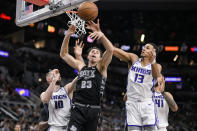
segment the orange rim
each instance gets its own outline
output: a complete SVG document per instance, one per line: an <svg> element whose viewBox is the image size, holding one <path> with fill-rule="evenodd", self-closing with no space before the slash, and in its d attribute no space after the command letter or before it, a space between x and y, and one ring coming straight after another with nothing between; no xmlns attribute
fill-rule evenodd
<svg viewBox="0 0 197 131"><path fill-rule="evenodd" d="M68 10L68 11L65 12L68 13L73 13L77 14L79 12L75 11Z"/></svg>

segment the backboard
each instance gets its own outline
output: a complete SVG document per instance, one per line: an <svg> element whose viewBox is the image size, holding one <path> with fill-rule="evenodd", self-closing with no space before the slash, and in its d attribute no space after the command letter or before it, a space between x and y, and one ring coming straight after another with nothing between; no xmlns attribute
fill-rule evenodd
<svg viewBox="0 0 197 131"><path fill-rule="evenodd" d="M71 10L78 7L82 2L89 1L94 2L98 0L24 0L17 0L16 7L16 25L22 27L39 21L55 16L59 15L66 12L66 11ZM31 3L35 3L35 1L42 4L39 6ZM32 1L30 2L25 2L27 1Z"/></svg>

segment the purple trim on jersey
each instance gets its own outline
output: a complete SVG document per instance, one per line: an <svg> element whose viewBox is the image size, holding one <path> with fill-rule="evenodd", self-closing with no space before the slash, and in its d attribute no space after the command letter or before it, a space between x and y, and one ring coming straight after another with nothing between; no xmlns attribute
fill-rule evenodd
<svg viewBox="0 0 197 131"><path fill-rule="evenodd" d="M131 126L138 127L142 128L142 126L136 125L128 125L126 126Z"/></svg>
<svg viewBox="0 0 197 131"><path fill-rule="evenodd" d="M154 93L156 92L153 92L152 96L152 100L154 104L154 109L155 119L155 123L150 125L142 125L145 127L156 126L157 120L157 114L155 102L154 97ZM154 83L154 82L153 81L153 83Z"/></svg>
<svg viewBox="0 0 197 131"><path fill-rule="evenodd" d="M153 87L152 85L151 91L154 92L154 84L155 86L154 79L155 81L154 77L152 81L153 83Z"/></svg>
<svg viewBox="0 0 197 131"><path fill-rule="evenodd" d="M142 127L147 127L156 126L156 124L152 124L154 125L145 125Z"/></svg>
<svg viewBox="0 0 197 131"><path fill-rule="evenodd" d="M51 128L50 126L47 130L48 131L50 131L50 127Z"/></svg>
<svg viewBox="0 0 197 131"><path fill-rule="evenodd" d="M139 62L140 58L138 58L131 66L131 67L138 62Z"/></svg>
<svg viewBox="0 0 197 131"><path fill-rule="evenodd" d="M61 87L56 91L54 92L58 92L62 87Z"/></svg>
<svg viewBox="0 0 197 131"><path fill-rule="evenodd" d="M63 87L62 87L65 91L68 98L69 98L70 102L70 106L72 106L72 101L67 92L65 88Z"/></svg>
<svg viewBox="0 0 197 131"><path fill-rule="evenodd" d="M125 87L128 87L128 80L129 72L133 65L138 62L140 58L138 58L131 66L128 70L127 82L127 86Z"/></svg>
<svg viewBox="0 0 197 131"><path fill-rule="evenodd" d="M128 70L127 85L127 89L128 87L128 81L129 73L133 65L137 63L139 61L139 57L131 66ZM129 125L127 121L127 112L126 115L126 125L129 126L141 127L143 126L137 125Z"/></svg>
<svg viewBox="0 0 197 131"><path fill-rule="evenodd" d="M143 125L143 127L145 127L156 126L157 121L157 117L155 109L156 109L155 106L155 102L154 105L154 109L155 119L155 123L150 125Z"/></svg>
<svg viewBox="0 0 197 131"><path fill-rule="evenodd" d="M132 126L142 128L142 126L134 125L126 125L128 126Z"/></svg>

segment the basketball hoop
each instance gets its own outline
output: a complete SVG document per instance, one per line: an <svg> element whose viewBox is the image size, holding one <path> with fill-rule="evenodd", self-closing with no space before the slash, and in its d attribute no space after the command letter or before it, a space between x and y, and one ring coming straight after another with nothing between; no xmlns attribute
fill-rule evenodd
<svg viewBox="0 0 197 131"><path fill-rule="evenodd" d="M68 20L68 26L72 25L71 24L75 26L76 28L76 34L79 36L86 34L85 25L85 21L80 18L77 14L77 11L75 11L69 10L71 11L66 11L66 14L69 16L70 20L69 22Z"/></svg>

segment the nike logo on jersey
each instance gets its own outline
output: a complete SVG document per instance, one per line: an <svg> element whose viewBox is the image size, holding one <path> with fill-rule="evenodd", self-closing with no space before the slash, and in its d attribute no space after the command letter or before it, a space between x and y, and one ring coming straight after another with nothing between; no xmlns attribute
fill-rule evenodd
<svg viewBox="0 0 197 131"><path fill-rule="evenodd" d="M137 67L133 66L131 68L132 71L137 72L142 74L146 74L151 75L151 70L149 70Z"/></svg>

